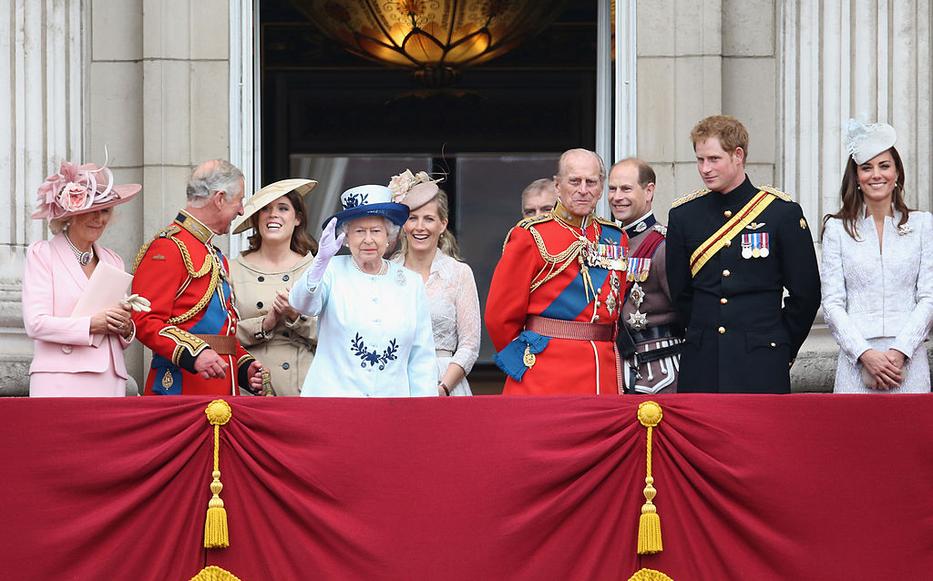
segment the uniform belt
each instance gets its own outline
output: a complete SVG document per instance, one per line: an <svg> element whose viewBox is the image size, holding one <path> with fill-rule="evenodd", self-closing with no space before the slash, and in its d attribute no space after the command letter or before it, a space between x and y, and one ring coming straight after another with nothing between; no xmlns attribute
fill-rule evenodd
<svg viewBox="0 0 933 581"><path fill-rule="evenodd" d="M531 315L526 320L525 329L553 338L588 341L614 341L615 337L616 325L608 325L576 321L569 321Z"/></svg>
<svg viewBox="0 0 933 581"><path fill-rule="evenodd" d="M655 349L644 352L637 352L637 363L646 363L662 359L671 356L677 355L681 352L682 343L678 338L678 342L668 346Z"/></svg>
<svg viewBox="0 0 933 581"><path fill-rule="evenodd" d="M667 325L657 325L659 326L649 327L641 331L632 331L631 336L634 343L638 344L650 341L671 338L673 335L671 328Z"/></svg>
<svg viewBox="0 0 933 581"><path fill-rule="evenodd" d="M220 355L235 355L236 353L237 340L235 336L219 335L213 335L195 334L196 337L206 342L210 347L213 350Z"/></svg>
<svg viewBox="0 0 933 581"><path fill-rule="evenodd" d="M444 349L437 349L436 348L435 353L437 357L452 357L453 355L453 351Z"/></svg>

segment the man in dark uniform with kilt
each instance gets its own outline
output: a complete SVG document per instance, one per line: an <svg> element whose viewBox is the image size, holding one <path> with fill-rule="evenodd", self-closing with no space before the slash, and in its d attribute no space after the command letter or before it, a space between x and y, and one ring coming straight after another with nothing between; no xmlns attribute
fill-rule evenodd
<svg viewBox="0 0 933 581"><path fill-rule="evenodd" d="M730 116L713 116L700 121L691 132L698 169L706 187L675 201L669 215L667 239L667 274L673 302L687 333L682 347L678 392L764 393L790 393L790 368L811 327L820 303L820 279L809 226L800 207L790 196L773 188L753 186L744 171L749 135L742 124Z"/></svg>

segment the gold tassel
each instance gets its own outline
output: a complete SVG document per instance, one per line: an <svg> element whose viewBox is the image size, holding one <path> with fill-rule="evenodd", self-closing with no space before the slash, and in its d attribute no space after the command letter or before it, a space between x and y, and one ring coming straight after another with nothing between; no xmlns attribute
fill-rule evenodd
<svg viewBox="0 0 933 581"><path fill-rule="evenodd" d="M641 555L658 553L663 551L663 544L661 534L660 519L653 501L657 493L652 475L652 441L653 429L658 426L662 418L662 410L660 405L652 401L646 401L639 405L637 416L641 424L647 428L646 476L645 481L646 485L643 491L646 500L641 509L638 534L637 553Z"/></svg>
<svg viewBox="0 0 933 581"><path fill-rule="evenodd" d="M210 487L212 494L207 511L204 532L204 548L225 548L229 546L229 536L226 511L222 500L219 496L223 486L220 480L219 459L219 446L220 426L227 424L232 416L232 410L228 403L220 398L211 402L205 410L209 423L213 426L214 436L212 481Z"/></svg>

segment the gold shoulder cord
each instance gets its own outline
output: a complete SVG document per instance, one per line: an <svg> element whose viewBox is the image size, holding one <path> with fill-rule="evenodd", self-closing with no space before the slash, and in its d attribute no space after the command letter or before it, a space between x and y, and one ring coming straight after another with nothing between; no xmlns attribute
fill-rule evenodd
<svg viewBox="0 0 933 581"><path fill-rule="evenodd" d="M585 243L579 240L576 240L560 253L555 255L550 253L547 249L541 234L533 227L528 229L534 240L539 253L546 264L533 278L530 288L530 292L534 291L542 285L556 277L568 267L580 254L581 250L585 247Z"/></svg>
<svg viewBox="0 0 933 581"><path fill-rule="evenodd" d="M208 252L202 265L198 271L194 271L190 256L184 243L172 237L182 254L183 260L188 273L191 278L198 278L205 275L210 271L211 276L207 290L202 298L188 311L181 315L168 319L167 324L174 325L189 320L202 310L210 301L219 281L221 268L218 261L212 252Z"/></svg>

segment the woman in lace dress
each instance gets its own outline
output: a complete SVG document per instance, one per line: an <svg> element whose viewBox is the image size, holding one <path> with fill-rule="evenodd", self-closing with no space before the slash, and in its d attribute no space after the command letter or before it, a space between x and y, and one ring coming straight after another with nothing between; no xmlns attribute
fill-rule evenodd
<svg viewBox="0 0 933 581"><path fill-rule="evenodd" d="M480 342L480 326L479 303L475 281L471 268L462 261L455 238L447 229L449 212L447 195L424 172L405 180L410 172L394 177L389 187L394 190L395 198L411 208L409 217L403 228L405 235L402 239L401 249L395 260L419 274L425 282L430 306L438 369L438 395L468 396L473 395L466 377L478 357Z"/></svg>
<svg viewBox="0 0 933 581"><path fill-rule="evenodd" d="M904 200L904 167L894 144L896 137L893 127L884 123L865 125L850 119L847 138L850 155L841 186L842 209L824 219L822 267L823 310L829 327L840 346L834 390L838 393L897 392L929 392L931 388L930 372L924 341L933 323L933 218L929 212L909 211Z"/></svg>

